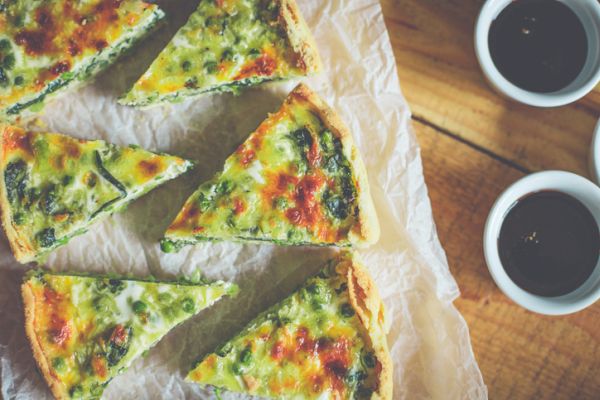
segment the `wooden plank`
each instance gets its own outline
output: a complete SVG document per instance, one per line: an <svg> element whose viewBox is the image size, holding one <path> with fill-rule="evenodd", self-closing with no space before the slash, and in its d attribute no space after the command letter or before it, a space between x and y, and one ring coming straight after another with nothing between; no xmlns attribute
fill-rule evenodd
<svg viewBox="0 0 600 400"><path fill-rule="evenodd" d="M402 87L414 114L465 139L523 166L528 170L563 169L587 175L587 158L592 132L600 113L600 91L596 90L586 98L573 105L552 109L542 109L526 106L504 99L491 90L485 81L476 60L473 47L473 34L476 17L483 1L479 0L444 1L434 0L382 0L384 13L397 60Z"/></svg>
<svg viewBox="0 0 600 400"><path fill-rule="evenodd" d="M487 214L495 199L505 187L522 176L521 172L490 157L419 122L415 122L416 133L421 144L424 170L440 239L447 253L451 269L463 293L455 303L469 325L473 347L491 399L597 399L600 392L600 330L596 327L600 317L600 303L574 315L559 317L546 317L526 311L505 297L494 284L485 265L482 248L482 233Z"/></svg>

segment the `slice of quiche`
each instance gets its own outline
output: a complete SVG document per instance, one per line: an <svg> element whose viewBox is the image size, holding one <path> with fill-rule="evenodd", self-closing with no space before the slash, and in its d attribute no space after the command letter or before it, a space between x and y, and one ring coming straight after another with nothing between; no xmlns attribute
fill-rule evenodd
<svg viewBox="0 0 600 400"><path fill-rule="evenodd" d="M315 94L302 84L292 91L278 112L271 114L227 160L223 171L201 186L187 201L161 241L164 252L177 251L182 245L211 240L225 240L262 242L266 241L284 245L327 245L346 246L371 244L379 238L379 226L370 194L366 172L350 133L333 111Z"/></svg>
<svg viewBox="0 0 600 400"><path fill-rule="evenodd" d="M187 96L197 95L208 92L236 91L240 88L268 81L299 77L320 71L321 63L314 41L294 0L202 0L194 13L144 74L138 80L130 91L119 100L122 104L134 106L147 106L168 101L175 101Z"/></svg>
<svg viewBox="0 0 600 400"><path fill-rule="evenodd" d="M214 303L223 296L236 294L237 288L234 284L223 282L206 283L145 281L126 279L64 275L34 271L28 275L22 287L22 294L25 307L25 327L35 359L54 396L58 399L98 399L111 379L131 365L134 360L150 348L176 326Z"/></svg>
<svg viewBox="0 0 600 400"><path fill-rule="evenodd" d="M392 365L386 339L386 325L384 321L384 308L375 285L367 271L348 253L343 253L331 260L317 276L310 279L296 292L257 317L237 336L219 347L215 352L204 357L188 374L187 379L194 382L258 396L292 399L392 399Z"/></svg>
<svg viewBox="0 0 600 400"><path fill-rule="evenodd" d="M83 233L93 223L99 219L123 208L130 202L157 186L180 175L192 166L191 162L177 157L149 152L134 146L121 147L101 141L85 141L54 133L33 132L16 126L0 126L0 217L15 256L22 263L38 260L52 250L68 242L73 236Z"/></svg>
<svg viewBox="0 0 600 400"><path fill-rule="evenodd" d="M0 12L0 118L9 118L28 108L32 110L39 109L45 99L58 91L81 83L112 63L118 56L147 34L165 14L157 6L140 0L81 0L77 1L59 0L31 1L23 0L2 1Z"/></svg>

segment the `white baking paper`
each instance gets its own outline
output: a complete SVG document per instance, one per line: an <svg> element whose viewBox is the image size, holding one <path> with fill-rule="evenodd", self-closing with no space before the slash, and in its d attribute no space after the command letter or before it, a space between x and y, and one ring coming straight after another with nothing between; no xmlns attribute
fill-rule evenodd
<svg viewBox="0 0 600 400"><path fill-rule="evenodd" d="M143 358L136 361L130 369L112 381L105 392L105 399L160 399L215 398L213 393L182 380L194 361L232 335L258 313L293 291L304 279L315 273L333 250L225 243L203 244L166 256L156 243L185 200L202 181L211 177L240 142L271 112L275 111L296 82L266 85L235 96L227 94L209 96L172 106L139 111L117 105L115 99L136 79L195 6L195 2L172 0L164 2L170 23L88 86L61 97L47 106L41 118L53 130L87 139L103 139L119 144L132 144L197 160L196 170L151 192L124 211L99 224L50 256L47 265L52 270L127 274L165 278L192 274L198 267L209 278L234 280L242 288L238 298L223 300L172 331ZM375 0L299 0L299 5L313 31L325 65L324 74L305 81L339 112L352 132L366 164L383 234L378 244L360 253L377 283L388 311L390 330L388 340L394 363L394 399L486 399L487 391L472 352L467 326L451 302L460 294L438 240L423 177L418 145L410 127L410 110L400 91L395 62L379 3ZM12 258L5 236L0 236L0 361L1 394L4 399L50 399L50 393L37 371L25 337L19 286L25 269ZM223 399L244 398L224 392Z"/></svg>

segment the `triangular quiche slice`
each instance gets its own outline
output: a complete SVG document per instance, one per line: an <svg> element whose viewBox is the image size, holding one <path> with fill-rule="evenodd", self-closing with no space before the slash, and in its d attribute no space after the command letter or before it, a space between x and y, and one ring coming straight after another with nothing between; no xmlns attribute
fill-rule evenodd
<svg viewBox="0 0 600 400"><path fill-rule="evenodd" d="M172 329L176 326L214 303L223 296L237 294L237 285L219 281L214 283L170 282L145 281L110 277L94 277L46 273L41 271L31 271L22 286L22 294L25 307L25 327L35 359L54 396L58 399L98 399L111 379L131 365L134 360L148 350Z"/></svg>
<svg viewBox="0 0 600 400"><path fill-rule="evenodd" d="M177 251L182 245L211 240L270 242L286 245L326 245L347 246L372 244L379 238L379 226L370 194L365 168L350 133L333 111L305 85L300 84L289 95L278 112L271 114L225 162L224 170L202 185L187 201L167 231L162 241L163 252Z"/></svg>
<svg viewBox="0 0 600 400"><path fill-rule="evenodd" d="M81 84L114 62L116 58L148 34L165 15L156 5L139 0L46 0L42 1L12 0L1 2L0 23L0 118L5 119L14 117L27 109L34 111L40 108L44 101L58 92Z"/></svg>
<svg viewBox="0 0 600 400"><path fill-rule="evenodd" d="M342 253L336 258L332 259L318 275L310 279L298 290L251 321L239 335L221 345L215 352L207 355L188 373L187 380L203 385L211 385L217 388L271 398L300 399L392 399L392 363L387 345L384 309L375 284L368 273L350 253Z"/></svg>
<svg viewBox="0 0 600 400"><path fill-rule="evenodd" d="M268 81L281 80L305 76L321 70L321 62L312 36L294 0L202 0L197 9L148 69L127 93L118 101L122 104L142 107L170 101L177 101L185 97L209 92L238 91L240 88Z"/></svg>
<svg viewBox="0 0 600 400"><path fill-rule="evenodd" d="M52 250L69 241L73 236L83 233L92 223L124 207L130 202L157 186L180 175L192 166L191 162L177 157L149 152L136 146L122 147L110 144L100 140L90 141L76 139L56 133L36 132L19 127L6 125L0 127L0 205L1 219L15 257L22 263L38 260Z"/></svg>

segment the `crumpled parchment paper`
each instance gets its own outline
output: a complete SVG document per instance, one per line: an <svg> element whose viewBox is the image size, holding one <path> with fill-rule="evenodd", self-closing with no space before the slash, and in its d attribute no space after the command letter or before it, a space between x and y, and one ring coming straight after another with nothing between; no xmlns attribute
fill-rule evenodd
<svg viewBox="0 0 600 400"><path fill-rule="evenodd" d="M127 210L100 223L50 256L46 266L53 270L130 274L141 277L151 275L165 279L192 274L197 267L209 278L234 280L242 288L238 298L222 300L169 333L146 357L137 360L130 369L112 381L105 392L105 399L154 399L215 398L213 392L185 382L183 378L195 360L238 331L259 312L286 296L317 270L333 251L329 249L296 248L226 243L204 244L183 249L179 254L161 254L157 241L195 187L220 169L225 159L268 114L276 110L296 82L266 85L235 96L228 94L208 96L176 105L140 111L120 106L114 100L136 79L195 7L197 2L170 0L161 4L169 16L167 25L97 79L95 83L61 97L47 106L41 118L50 129L86 139L102 139L123 145L131 143L199 161L194 171L159 188L132 204ZM418 145L410 127L410 110L400 91L395 62L378 0L299 0L299 4L315 36L326 69L323 74L305 81L339 112L353 134L365 162L382 230L381 241L360 254L378 285L387 309L390 328L388 339L394 363L394 399L480 399L488 396L471 349L467 325L451 303L459 294L436 233L422 171ZM19 287L25 268L14 261L5 237L0 235L0 368L1 394L4 399L50 399L49 391L37 371L25 337ZM222 393L224 399L244 398L230 393Z"/></svg>

